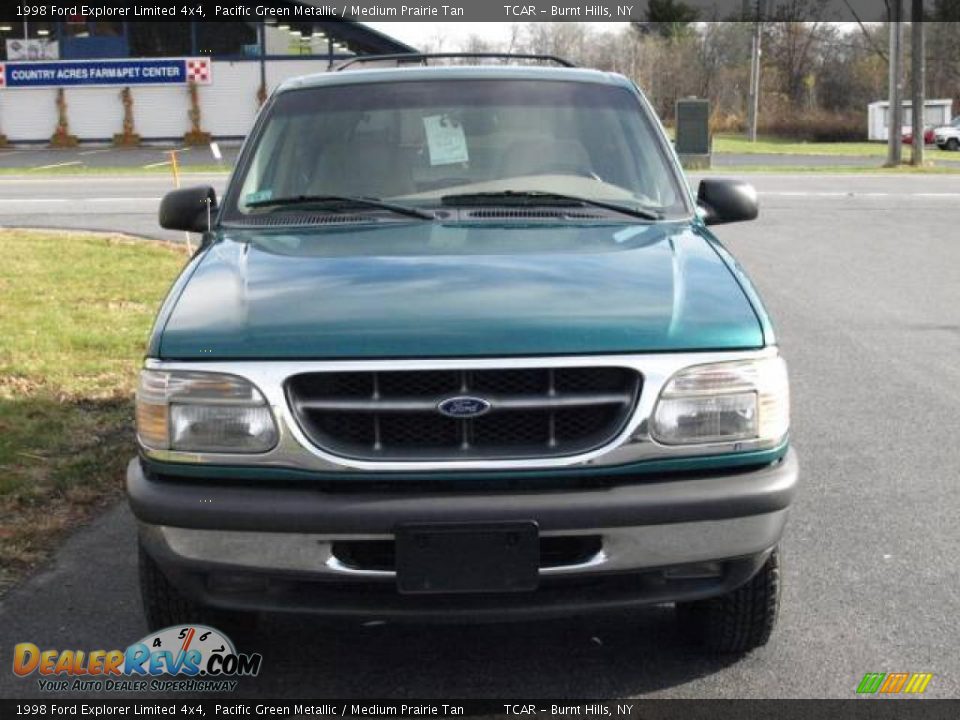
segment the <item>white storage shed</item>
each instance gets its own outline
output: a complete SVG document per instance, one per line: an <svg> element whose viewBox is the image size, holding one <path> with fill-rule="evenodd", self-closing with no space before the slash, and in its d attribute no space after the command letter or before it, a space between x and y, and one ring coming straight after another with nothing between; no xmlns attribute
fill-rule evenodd
<svg viewBox="0 0 960 720"><path fill-rule="evenodd" d="M876 101L868 105L868 139L874 141L884 141L888 140L889 112L889 101ZM930 126L937 127L949 124L952 117L952 99L929 99L925 101L924 118L924 126ZM906 100L903 104L903 123L902 132L911 132L913 124L913 114L912 101Z"/></svg>

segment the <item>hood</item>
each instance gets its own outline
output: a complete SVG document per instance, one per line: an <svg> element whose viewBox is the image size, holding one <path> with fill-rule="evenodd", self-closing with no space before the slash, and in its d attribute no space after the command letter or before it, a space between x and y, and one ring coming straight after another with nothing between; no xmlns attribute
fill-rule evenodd
<svg viewBox="0 0 960 720"><path fill-rule="evenodd" d="M752 302L704 229L687 224L475 225L400 222L277 231L226 229L198 261L159 320L151 343L150 356L168 359L380 358L578 354L753 348L764 345L764 329Z"/></svg>

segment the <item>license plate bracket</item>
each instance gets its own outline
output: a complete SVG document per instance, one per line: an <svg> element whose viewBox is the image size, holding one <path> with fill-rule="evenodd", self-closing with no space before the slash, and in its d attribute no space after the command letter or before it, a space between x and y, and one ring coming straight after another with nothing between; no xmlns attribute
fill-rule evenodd
<svg viewBox="0 0 960 720"><path fill-rule="evenodd" d="M531 520L493 523L404 524L395 529L397 586L400 593L417 594L450 593L516 592L532 591L538 587L540 556L538 525Z"/></svg>

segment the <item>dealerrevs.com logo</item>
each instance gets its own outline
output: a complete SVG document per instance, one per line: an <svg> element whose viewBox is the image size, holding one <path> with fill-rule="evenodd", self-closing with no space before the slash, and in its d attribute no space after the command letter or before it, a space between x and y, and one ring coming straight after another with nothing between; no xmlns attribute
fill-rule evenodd
<svg viewBox="0 0 960 720"><path fill-rule="evenodd" d="M203 691L222 692L235 690L240 677L258 675L262 661L262 655L238 653L229 637L214 628L201 625L172 626L147 636L123 650L72 650L40 649L37 645L27 642L17 644L14 649L13 672L22 678L37 674L40 691L168 692Z"/></svg>

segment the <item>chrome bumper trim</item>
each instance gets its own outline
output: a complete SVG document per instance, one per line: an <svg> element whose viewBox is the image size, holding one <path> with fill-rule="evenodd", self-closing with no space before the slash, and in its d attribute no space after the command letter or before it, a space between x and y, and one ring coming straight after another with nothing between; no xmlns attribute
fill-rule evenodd
<svg viewBox="0 0 960 720"><path fill-rule="evenodd" d="M540 576L568 576L641 570L749 556L761 553L776 545L782 534L788 513L785 509L771 513L721 520L588 530L544 532L542 536L598 535L602 537L602 549L586 561L573 565L541 568ZM332 542L355 540L391 540L392 535L327 535L319 534L202 530L140 524L145 543L173 563L199 565L203 568L230 571L273 573L301 573L320 579L366 579L393 580L395 573L391 571L360 569L346 566L332 554Z"/></svg>

